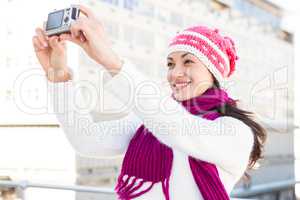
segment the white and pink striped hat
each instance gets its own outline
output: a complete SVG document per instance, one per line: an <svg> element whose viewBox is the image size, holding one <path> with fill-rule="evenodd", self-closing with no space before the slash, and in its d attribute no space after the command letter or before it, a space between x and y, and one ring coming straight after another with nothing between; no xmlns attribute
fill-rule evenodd
<svg viewBox="0 0 300 200"><path fill-rule="evenodd" d="M224 37L220 35L218 29L211 29L207 27L203 26L194 26L177 33L168 46L167 55L173 52L178 51L185 51L190 53L197 57L201 62L206 65L208 69L220 83L222 85L223 81L225 80L234 72L235 68L236 61L238 58L233 40L228 37Z"/></svg>

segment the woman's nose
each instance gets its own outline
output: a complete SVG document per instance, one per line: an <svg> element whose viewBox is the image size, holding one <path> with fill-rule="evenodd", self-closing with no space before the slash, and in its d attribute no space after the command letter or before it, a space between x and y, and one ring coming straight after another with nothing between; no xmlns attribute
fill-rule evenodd
<svg viewBox="0 0 300 200"><path fill-rule="evenodd" d="M175 66L175 67L173 71L173 77L184 76L185 75L185 71L183 67L181 66Z"/></svg>

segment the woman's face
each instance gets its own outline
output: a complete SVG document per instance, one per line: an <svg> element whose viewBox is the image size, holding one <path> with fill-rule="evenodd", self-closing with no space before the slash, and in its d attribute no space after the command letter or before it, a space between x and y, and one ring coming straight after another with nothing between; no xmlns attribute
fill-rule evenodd
<svg viewBox="0 0 300 200"><path fill-rule="evenodd" d="M197 57L190 53L183 51L177 51L172 53L168 55L167 61L168 73L167 78L176 100L181 101L189 99L198 96L202 94L209 88L213 86L213 77L207 68Z"/></svg>

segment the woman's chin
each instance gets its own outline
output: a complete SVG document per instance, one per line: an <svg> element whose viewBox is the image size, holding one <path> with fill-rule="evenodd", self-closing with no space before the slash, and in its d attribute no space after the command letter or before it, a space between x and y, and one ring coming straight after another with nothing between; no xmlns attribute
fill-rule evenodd
<svg viewBox="0 0 300 200"><path fill-rule="evenodd" d="M184 93L174 91L173 94L174 98L178 101L182 101L187 100L193 97L191 97L191 96Z"/></svg>
<svg viewBox="0 0 300 200"><path fill-rule="evenodd" d="M202 95L202 93L205 91L200 90L202 91L198 91L194 93L193 93L189 90L183 90L181 91L173 91L173 95L176 100L179 101L183 101L193 98L197 96Z"/></svg>

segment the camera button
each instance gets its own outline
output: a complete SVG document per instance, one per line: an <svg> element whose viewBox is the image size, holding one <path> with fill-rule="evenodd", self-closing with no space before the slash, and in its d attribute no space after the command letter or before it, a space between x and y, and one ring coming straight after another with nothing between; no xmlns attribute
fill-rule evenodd
<svg viewBox="0 0 300 200"><path fill-rule="evenodd" d="M69 20L69 17L65 17L64 21L66 24Z"/></svg>

